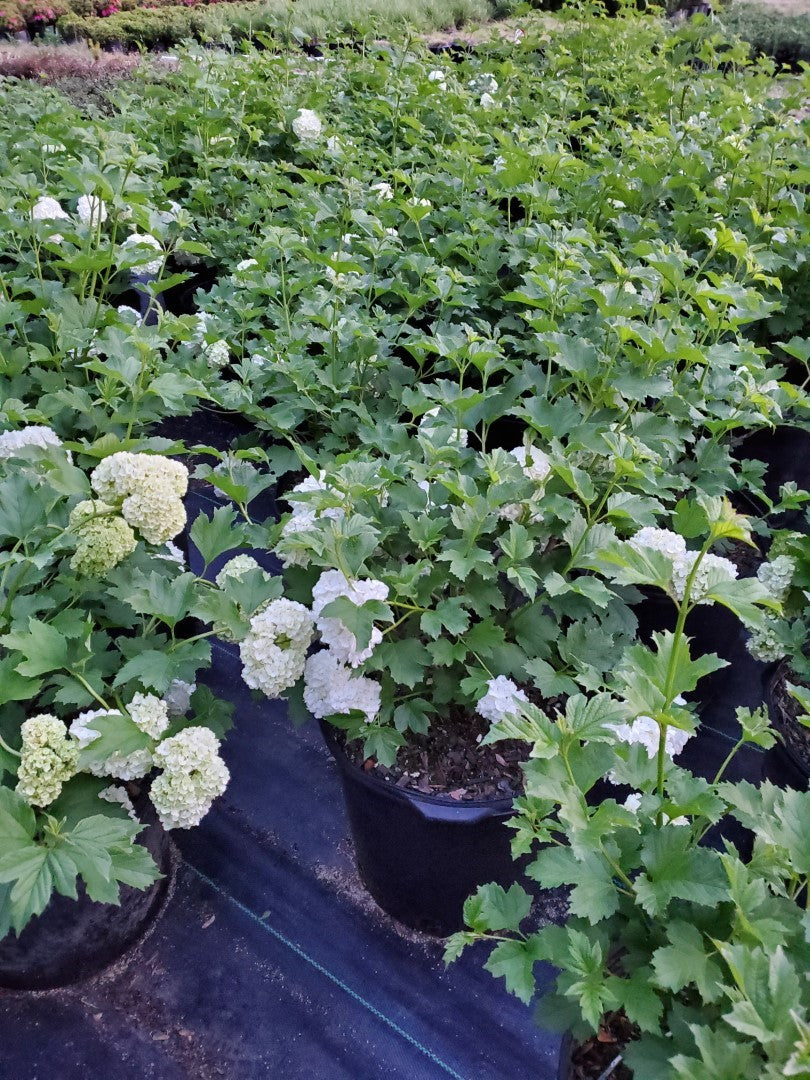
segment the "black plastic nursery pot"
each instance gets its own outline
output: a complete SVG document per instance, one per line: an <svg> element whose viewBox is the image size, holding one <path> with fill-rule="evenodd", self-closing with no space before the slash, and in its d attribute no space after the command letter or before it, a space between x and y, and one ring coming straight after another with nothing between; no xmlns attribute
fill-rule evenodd
<svg viewBox="0 0 810 1080"><path fill-rule="evenodd" d="M775 746L764 755L763 777L777 785L803 791L810 789L810 743L804 741L801 734L804 730L783 706L784 690L780 693L788 674L787 665L783 663L765 673L764 681L764 695L772 725L780 736Z"/></svg>
<svg viewBox="0 0 810 1080"><path fill-rule="evenodd" d="M459 802L446 797L434 796L399 787L362 771L348 759L332 727L322 720L320 729L339 769L358 871L367 890L383 911L409 927L432 935L446 936L463 928L463 902L481 885L492 881L507 887L517 879L519 868L510 853L511 832L506 823L513 813L512 798Z"/></svg>
<svg viewBox="0 0 810 1080"><path fill-rule="evenodd" d="M137 842L146 846L164 876L144 891L125 885L120 885L120 906L90 901L80 880L77 900L55 894L41 915L31 920L17 937L11 931L0 943L0 987L18 990L41 990L70 984L90 976L117 960L143 936L160 914L167 896L174 863L174 849L168 836L152 812Z"/></svg>

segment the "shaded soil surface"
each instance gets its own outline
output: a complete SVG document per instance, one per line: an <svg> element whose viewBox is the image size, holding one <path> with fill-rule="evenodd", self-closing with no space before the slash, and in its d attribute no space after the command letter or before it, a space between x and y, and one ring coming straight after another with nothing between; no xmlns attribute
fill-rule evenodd
<svg viewBox="0 0 810 1080"><path fill-rule="evenodd" d="M597 1034L573 1049L570 1080L633 1080L633 1072L620 1060L623 1049L637 1035L637 1031L622 1012L606 1014Z"/></svg>
<svg viewBox="0 0 810 1080"><path fill-rule="evenodd" d="M772 694L775 708L771 710L771 723L780 732L787 750L803 769L806 774L810 777L810 730L799 722L798 717L803 711L798 703L788 692L786 684L790 682L796 684L801 682L788 665L782 665L772 685Z"/></svg>
<svg viewBox="0 0 810 1080"><path fill-rule="evenodd" d="M346 749L350 760L359 767L386 781L427 794L444 795L460 800L514 797L521 794L523 786L520 763L527 759L529 748L526 743L516 740L507 740L483 747L480 742L490 726L482 717L454 709L447 717L437 717L432 720L428 735L409 735L409 744L399 749L396 764L390 768L380 765L372 759L364 760L361 743L353 743Z"/></svg>

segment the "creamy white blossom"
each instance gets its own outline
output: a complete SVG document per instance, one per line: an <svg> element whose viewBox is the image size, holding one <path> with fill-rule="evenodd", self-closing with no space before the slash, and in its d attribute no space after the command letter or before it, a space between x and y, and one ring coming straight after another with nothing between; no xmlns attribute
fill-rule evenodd
<svg viewBox="0 0 810 1080"><path fill-rule="evenodd" d="M246 573L261 569L260 564L251 556L244 554L239 554L227 561L215 577L215 583L220 588L224 588L228 580L240 580Z"/></svg>
<svg viewBox="0 0 810 1080"><path fill-rule="evenodd" d="M292 513L282 527L280 540L281 545L276 554L285 567L293 565L307 565L309 558L308 554L303 548L294 546L294 533L305 533L314 529L318 520L322 518L339 520L346 516L344 507L316 507L312 500L297 499L293 496L330 490L321 473L319 478L309 476L292 488L286 499L292 506Z"/></svg>
<svg viewBox="0 0 810 1080"><path fill-rule="evenodd" d="M782 659L786 654L789 648L783 642L779 633L780 623L776 616L766 616L761 624L754 627L749 628L749 636L746 642L747 651L757 660L764 663L772 663Z"/></svg>
<svg viewBox="0 0 810 1080"><path fill-rule="evenodd" d="M134 806L125 788L118 785L111 785L106 788L101 790L98 797L104 801L122 806L133 820L138 820Z"/></svg>
<svg viewBox="0 0 810 1080"><path fill-rule="evenodd" d="M77 212L80 220L83 224L90 225L97 225L104 222L107 218L108 214L106 205L102 199L96 196L90 195L83 195L78 199L77 208Z"/></svg>
<svg viewBox="0 0 810 1080"><path fill-rule="evenodd" d="M164 544L182 531L186 521L186 513L181 498L187 490L188 471L182 463L156 455L136 454L124 451L113 454L102 460L91 475L91 485L106 502L120 500L123 518L151 544Z"/></svg>
<svg viewBox="0 0 810 1080"><path fill-rule="evenodd" d="M724 557L706 554L701 561L692 583L690 595L691 602L699 602L716 584L737 579L738 569L734 563ZM700 552L688 551L674 562L672 579L674 595L680 600L684 599L687 582Z"/></svg>
<svg viewBox="0 0 810 1080"><path fill-rule="evenodd" d="M137 692L127 707L130 717L137 727L150 737L156 740L160 738L170 723L167 703L151 694Z"/></svg>
<svg viewBox="0 0 810 1080"><path fill-rule="evenodd" d="M18 430L7 431L0 434L0 460L6 460L11 457L26 456L20 452L29 447L36 447L44 449L63 446L62 441L49 427L40 425L30 425Z"/></svg>
<svg viewBox="0 0 810 1080"><path fill-rule="evenodd" d="M381 181L370 186L370 191L375 193L380 198L384 200L389 201L394 198L394 191L392 186L389 182Z"/></svg>
<svg viewBox="0 0 810 1080"><path fill-rule="evenodd" d="M375 646L382 641L382 632L376 627L372 628L370 641L366 647L360 649L354 634L347 628L339 618L322 616L322 610L330 603L340 597L345 597L358 607L371 600L386 601L389 591L388 586L383 582L372 579L357 579L350 582L339 570L329 570L322 573L312 592L312 614L324 644L328 646L339 662L355 667L371 656Z"/></svg>
<svg viewBox="0 0 810 1080"><path fill-rule="evenodd" d="M149 276L154 276L158 274L163 264L162 246L158 240L149 234L143 234L133 233L125 239L121 246L122 250L129 256L129 249L141 249L140 253L142 260L133 270ZM147 248L162 253L156 258L144 258L144 251Z"/></svg>
<svg viewBox="0 0 810 1080"><path fill-rule="evenodd" d="M242 273L252 269L258 266L257 260L253 258L246 258L237 263L235 270L236 273Z"/></svg>
<svg viewBox="0 0 810 1080"><path fill-rule="evenodd" d="M445 72L440 69L434 69L429 72L427 77L430 82L440 84L443 89L445 86L446 77Z"/></svg>
<svg viewBox="0 0 810 1080"><path fill-rule="evenodd" d="M230 348L228 343L225 339L220 339L204 346L203 353L210 367L217 369L222 369L227 366L230 360Z"/></svg>
<svg viewBox="0 0 810 1080"><path fill-rule="evenodd" d="M150 798L165 829L196 827L207 813L215 799L224 792L230 777L229 771L219 755L220 742L207 727L189 727L161 743L154 753L154 765L164 771L151 783Z"/></svg>
<svg viewBox="0 0 810 1080"><path fill-rule="evenodd" d="M481 107L488 110L494 108L497 104L495 98L489 93L486 92L481 95L480 102Z"/></svg>
<svg viewBox="0 0 810 1080"><path fill-rule="evenodd" d="M137 540L131 527L111 506L100 500L82 500L72 510L69 517L69 527L77 536L76 549L70 564L77 573L94 577L101 577L120 563L137 548Z"/></svg>
<svg viewBox="0 0 810 1080"><path fill-rule="evenodd" d="M33 220L44 220L48 221L69 219L69 214L65 211L57 200L48 196L42 196L32 206L31 213Z"/></svg>
<svg viewBox="0 0 810 1080"><path fill-rule="evenodd" d="M651 527L644 527L627 540L629 545L640 552L645 548L650 548L661 552L673 560L682 556L686 553L686 545L683 537L669 530Z"/></svg>
<svg viewBox="0 0 810 1080"><path fill-rule="evenodd" d="M313 633L313 617L303 604L283 598L272 601L260 612L251 618L249 631L240 644L240 656L243 666L242 676L248 688L261 690L268 698L277 698L297 682L304 670L306 655Z"/></svg>
<svg viewBox="0 0 810 1080"><path fill-rule="evenodd" d="M785 555L781 555L763 564L759 567L756 575L761 584L766 588L773 598L779 601L783 600L791 584L796 567L795 560Z"/></svg>
<svg viewBox="0 0 810 1080"><path fill-rule="evenodd" d="M116 308L118 314L128 322L131 322L138 327L142 322L142 317L138 311L128 305L120 305Z"/></svg>
<svg viewBox="0 0 810 1080"><path fill-rule="evenodd" d="M319 117L314 111L307 109L300 109L297 115L292 122L292 130L299 139L305 142L313 141L319 138L322 132L323 125Z"/></svg>
<svg viewBox="0 0 810 1080"><path fill-rule="evenodd" d="M363 712L366 723L372 723L380 712L381 690L379 683L367 677L354 675L352 669L341 663L331 650L327 649L318 652L308 658L304 670L304 703L314 717L320 719L333 715L345 715L355 711Z"/></svg>
<svg viewBox="0 0 810 1080"><path fill-rule="evenodd" d="M620 740L630 745L637 744L642 745L650 759L656 758L660 744L660 726L651 716L641 715L630 724L624 723L609 725ZM673 758L679 754L692 736L690 732L667 725L665 741L665 753ZM674 703L682 706L686 704L683 698L678 696Z"/></svg>
<svg viewBox="0 0 810 1080"><path fill-rule="evenodd" d="M528 447L522 446L509 451L510 455L516 459L521 466L526 477L539 485L543 484L551 471L551 463L547 455L534 446Z"/></svg>
<svg viewBox="0 0 810 1080"><path fill-rule="evenodd" d="M638 812L643 796L641 792L634 792L628 795L623 805L625 808L635 813ZM664 812L663 817L664 824L668 823L677 826L684 826L689 825L688 817L680 816L674 819L670 819L668 815Z"/></svg>
<svg viewBox="0 0 810 1080"><path fill-rule="evenodd" d="M501 675L489 680L487 693L477 702L476 711L486 720L491 723L502 721L505 717L519 713L522 704L528 703L528 696L510 678Z"/></svg>
<svg viewBox="0 0 810 1080"><path fill-rule="evenodd" d="M60 795L63 784L73 777L77 771L79 748L75 742L67 738L68 732L63 722L51 714L38 714L24 721L21 726L22 743L18 768L16 790L31 806L46 807Z"/></svg>
<svg viewBox="0 0 810 1080"><path fill-rule="evenodd" d="M108 776L122 780L133 780L145 776L152 768L152 749L142 748L125 755L116 751L104 761L83 764L81 769L99 777ZM96 709L83 712L70 724L70 734L76 741L80 749L85 749L94 741L100 737L100 732L93 727L93 721L101 717L123 715L117 710Z"/></svg>

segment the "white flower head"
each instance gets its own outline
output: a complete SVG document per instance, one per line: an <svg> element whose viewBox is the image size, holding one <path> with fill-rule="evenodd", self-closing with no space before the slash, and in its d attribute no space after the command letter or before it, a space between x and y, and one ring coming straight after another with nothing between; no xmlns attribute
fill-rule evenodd
<svg viewBox="0 0 810 1080"><path fill-rule="evenodd" d="M496 107L497 103L494 97L486 92L481 95L480 102L481 107L487 110L489 110Z"/></svg>
<svg viewBox="0 0 810 1080"><path fill-rule="evenodd" d="M260 612L251 618L249 631L240 644L240 655L243 665L242 677L248 687L261 690L268 698L277 698L296 683L303 673L307 650L311 641L314 627L312 615L302 604L283 598L272 601Z"/></svg>
<svg viewBox="0 0 810 1080"><path fill-rule="evenodd" d="M246 258L237 263L235 270L236 273L243 273L258 266L258 261L253 258Z"/></svg>
<svg viewBox="0 0 810 1080"><path fill-rule="evenodd" d="M325 617L321 613L328 604L340 597L346 597L359 607L370 600L386 601L389 591L388 586L383 582L372 579L358 579L350 582L339 570L329 570L322 573L312 592L312 614L322 640L329 648L338 661L356 667L371 656L375 646L382 641L382 633L377 627L373 627L370 640L366 647L359 649L355 636L337 617Z"/></svg>
<svg viewBox="0 0 810 1080"><path fill-rule="evenodd" d="M790 556L781 555L768 562L763 563L759 568L756 575L761 584L768 590L772 597L779 601L783 600L791 584L796 568L796 563Z"/></svg>
<svg viewBox="0 0 810 1080"><path fill-rule="evenodd" d="M292 122L292 129L296 136L303 142L311 142L316 140L321 136L323 127L322 122L318 116L314 111L307 109L300 109L297 115Z"/></svg>
<svg viewBox="0 0 810 1080"><path fill-rule="evenodd" d="M16 791L32 806L46 807L60 795L63 784L73 777L77 771L79 748L76 742L67 738L68 732L63 722L51 714L38 714L24 721L21 726L22 743L18 768Z"/></svg>
<svg viewBox="0 0 810 1080"><path fill-rule="evenodd" d="M650 760L656 757L660 744L660 726L651 716L641 715L630 724L625 723L609 725L620 740L630 745L639 744L643 746ZM665 747L666 754L673 758L679 754L692 736L690 732L668 725L666 730ZM674 703L682 707L687 703L678 695Z"/></svg>
<svg viewBox="0 0 810 1080"><path fill-rule="evenodd" d="M151 783L150 798L165 829L196 827L207 813L215 799L224 792L230 777L229 772L219 754L220 743L212 731L203 727L189 727L159 744L154 754L154 765L164 771Z"/></svg>
<svg viewBox="0 0 810 1080"><path fill-rule="evenodd" d="M521 466L526 477L540 486L544 483L551 471L551 463L547 455L535 447L520 446L508 452L516 459Z"/></svg>
<svg viewBox="0 0 810 1080"><path fill-rule="evenodd" d="M158 455L138 454L125 451L112 454L102 460L91 475L91 485L105 501L112 503L121 502L121 512L125 520L149 542L163 545L181 532L186 522L186 512L181 500L187 489L188 481L188 469L181 463Z"/></svg>
<svg viewBox="0 0 810 1080"><path fill-rule="evenodd" d="M122 780L132 780L141 778L149 772L152 766L152 751L148 748L142 748L125 755L116 750L107 760L82 765L82 769L95 776L101 777L108 776ZM84 749L101 736L100 732L92 726L92 722L102 716L122 716L118 710L95 709L83 712L70 724L70 734L76 741L80 749Z"/></svg>
<svg viewBox="0 0 810 1080"><path fill-rule="evenodd" d="M203 353L210 367L214 369L223 369L229 364L230 358L230 348L228 343L225 339L220 339L204 346Z"/></svg>
<svg viewBox="0 0 810 1080"><path fill-rule="evenodd" d="M130 249L136 249L142 261L132 271L152 277L158 274L163 264L162 246L158 240L149 234L133 233L125 239L120 248L130 256ZM146 253L146 249L161 252L157 258L149 257Z"/></svg>
<svg viewBox="0 0 810 1080"><path fill-rule="evenodd" d="M131 819L137 820L137 817L134 806L125 788L119 785L111 785L98 792L98 797L104 801L113 804L121 805L127 812Z"/></svg>
<svg viewBox="0 0 810 1080"><path fill-rule="evenodd" d="M714 586L720 583L735 580L738 575L738 567L726 558L707 553L703 558L693 579L690 594L691 602L701 602ZM699 556L699 552L688 551L674 561L672 581L674 594L679 601L684 599L688 579Z"/></svg>
<svg viewBox="0 0 810 1080"><path fill-rule="evenodd" d="M83 500L72 509L69 518L69 527L77 536L76 550L69 564L77 573L91 577L102 577L121 562L137 548L137 540L131 527L110 505L98 500Z"/></svg>
<svg viewBox="0 0 810 1080"><path fill-rule="evenodd" d="M261 570L260 564L251 556L244 554L239 554L227 561L215 577L215 583L220 588L224 588L228 580L241 580L244 575L254 570Z"/></svg>
<svg viewBox="0 0 810 1080"><path fill-rule="evenodd" d="M446 88L446 77L445 72L440 69L433 69L428 74L428 80L432 83L438 84L442 90Z"/></svg>
<svg viewBox="0 0 810 1080"><path fill-rule="evenodd" d="M501 675L489 680L487 693L479 700L476 706L476 711L486 720L491 723L496 723L508 716L518 714L522 704L528 703L527 695L509 678Z"/></svg>
<svg viewBox="0 0 810 1080"><path fill-rule="evenodd" d="M63 446L62 441L49 427L38 425L29 425L18 430L3 432L0 436L0 461L13 457L25 456L21 452L27 447L37 447L43 449Z"/></svg>
<svg viewBox="0 0 810 1080"><path fill-rule="evenodd" d="M69 214L65 211L57 200L51 197L43 196L38 199L31 208L31 215L34 220L42 220L49 221L69 219Z"/></svg>
<svg viewBox="0 0 810 1080"><path fill-rule="evenodd" d="M763 663L773 663L781 659L786 655L788 648L782 641L779 633L780 621L774 616L767 616L760 625L750 628L746 646L747 650L753 658Z"/></svg>
<svg viewBox="0 0 810 1080"><path fill-rule="evenodd" d="M137 727L150 737L156 740L160 738L170 723L167 703L151 694L138 693L135 694L127 707L130 717Z"/></svg>
<svg viewBox="0 0 810 1080"><path fill-rule="evenodd" d="M641 552L645 548L650 548L661 552L673 560L684 555L686 551L686 545L683 537L669 530L651 527L644 527L627 540L631 547Z"/></svg>
<svg viewBox="0 0 810 1080"><path fill-rule="evenodd" d="M83 195L78 199L77 208L77 212L80 220L83 224L93 226L103 223L107 218L108 214L106 205L101 198L93 195Z"/></svg>
<svg viewBox="0 0 810 1080"><path fill-rule="evenodd" d="M372 723L378 715L381 701L381 689L379 683L367 677L354 675L351 668L341 663L331 650L327 649L318 652L308 658L304 670L304 703L314 717L320 719L333 715L346 715L354 711L363 712L366 723Z"/></svg>
<svg viewBox="0 0 810 1080"><path fill-rule="evenodd" d="M381 181L370 186L370 191L375 193L381 200L389 201L394 198L394 193L392 185L389 182Z"/></svg>

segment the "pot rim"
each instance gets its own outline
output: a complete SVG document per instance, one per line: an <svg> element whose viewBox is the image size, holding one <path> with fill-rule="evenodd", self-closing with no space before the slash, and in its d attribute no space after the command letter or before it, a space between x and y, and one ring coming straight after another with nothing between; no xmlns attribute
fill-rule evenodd
<svg viewBox="0 0 810 1080"><path fill-rule="evenodd" d="M509 814L513 811L515 796L501 796L484 799L454 800L448 796L423 793L411 788L401 788L364 771L350 761L344 749L337 740L334 727L322 718L317 721L328 747L340 769L371 789L383 792L404 802L452 808L459 811L489 809L498 813Z"/></svg>

